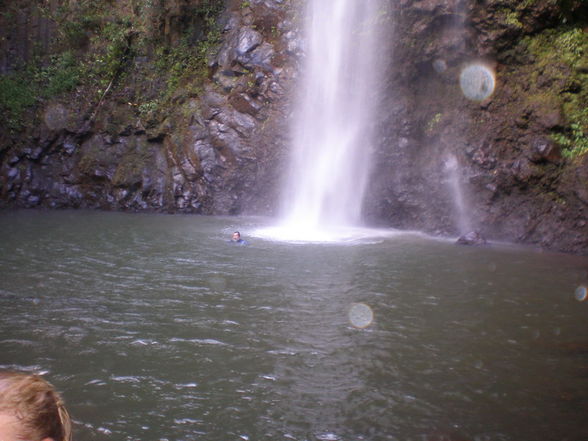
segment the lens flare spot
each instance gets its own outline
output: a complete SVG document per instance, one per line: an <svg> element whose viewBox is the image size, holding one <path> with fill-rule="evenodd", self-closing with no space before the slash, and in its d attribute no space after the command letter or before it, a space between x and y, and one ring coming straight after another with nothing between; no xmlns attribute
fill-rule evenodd
<svg viewBox="0 0 588 441"><path fill-rule="evenodd" d="M351 306L349 313L349 318L351 325L356 328L363 329L369 326L373 321L373 312L371 308L367 305L363 303L356 303Z"/></svg>
<svg viewBox="0 0 588 441"><path fill-rule="evenodd" d="M495 86L495 81L494 74L490 68L482 64L471 64L462 70L460 77L460 85L463 93L468 99L476 101L482 101L489 97L493 93Z"/></svg>
<svg viewBox="0 0 588 441"><path fill-rule="evenodd" d="M438 73L442 73L446 71L447 70L447 66L446 62L442 59L437 59L432 63L434 70Z"/></svg>
<svg viewBox="0 0 588 441"><path fill-rule="evenodd" d="M576 288L575 293L575 299L581 302L586 300L588 296L588 288L585 286L580 286Z"/></svg>

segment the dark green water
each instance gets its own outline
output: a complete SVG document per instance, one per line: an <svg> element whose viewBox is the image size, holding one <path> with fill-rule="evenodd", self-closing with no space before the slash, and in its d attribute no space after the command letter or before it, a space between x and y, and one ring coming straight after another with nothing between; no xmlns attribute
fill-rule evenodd
<svg viewBox="0 0 588 441"><path fill-rule="evenodd" d="M407 234L355 244L304 245L274 242L250 236L263 221L256 219L79 212L22 212L0 213L0 368L42 371L62 391L76 422L75 440L327 440L447 441L452 440L588 440L588 301L578 301L575 290L588 282L588 259L505 247L469 248ZM349 308L360 302L370 306L375 319L363 330L350 325ZM250 244L244 248L226 243L231 232L238 227Z"/></svg>

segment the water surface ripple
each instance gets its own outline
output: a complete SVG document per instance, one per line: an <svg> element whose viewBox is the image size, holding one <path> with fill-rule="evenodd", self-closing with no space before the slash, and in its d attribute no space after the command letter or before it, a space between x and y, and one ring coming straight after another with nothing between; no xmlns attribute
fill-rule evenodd
<svg viewBox="0 0 588 441"><path fill-rule="evenodd" d="M0 213L0 367L44 372L63 392L76 422L76 440L395 440L404 441L479 440L588 440L588 303L576 299L575 289L586 284L588 261L584 258L540 253L508 247L468 248L412 235L398 235L352 245L279 243L247 235L263 224L261 219L80 212L20 212ZM360 330L349 321L350 308L360 302L373 311L373 322ZM226 243L233 229L240 229L250 245L242 247Z"/></svg>

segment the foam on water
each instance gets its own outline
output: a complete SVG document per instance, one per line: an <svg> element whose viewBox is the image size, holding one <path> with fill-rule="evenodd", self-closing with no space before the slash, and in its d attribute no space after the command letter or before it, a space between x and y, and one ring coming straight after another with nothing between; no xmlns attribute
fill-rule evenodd
<svg viewBox="0 0 588 441"><path fill-rule="evenodd" d="M301 244L314 243L320 243L331 244L335 243L352 245L356 244L377 243L387 238L395 237L408 234L421 234L414 232L404 232L392 229L380 229L361 227L347 227L343 226L327 228L315 227L317 228L307 228L290 225L279 225L259 228L251 232L251 236L269 240Z"/></svg>

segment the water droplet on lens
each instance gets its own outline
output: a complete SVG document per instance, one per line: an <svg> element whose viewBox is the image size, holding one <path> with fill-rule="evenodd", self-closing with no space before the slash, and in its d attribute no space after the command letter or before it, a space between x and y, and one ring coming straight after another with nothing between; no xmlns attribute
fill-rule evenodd
<svg viewBox="0 0 588 441"><path fill-rule="evenodd" d="M357 303L352 305L349 311L349 319L351 324L355 327L361 329L368 327L372 323L373 319L373 312L371 308L367 305L363 303Z"/></svg>
<svg viewBox="0 0 588 441"><path fill-rule="evenodd" d="M581 301L585 301L588 296L588 290L586 286L580 286L576 288L575 292L575 296L576 300Z"/></svg>
<svg viewBox="0 0 588 441"><path fill-rule="evenodd" d="M476 101L482 101L489 97L493 93L495 86L495 81L493 72L486 66L482 64L472 64L463 69L460 75L460 85L463 93L468 99Z"/></svg>
<svg viewBox="0 0 588 441"><path fill-rule="evenodd" d="M437 60L433 61L433 67L437 73L442 73L446 71L447 70L447 66L446 62L442 59L435 59Z"/></svg>

